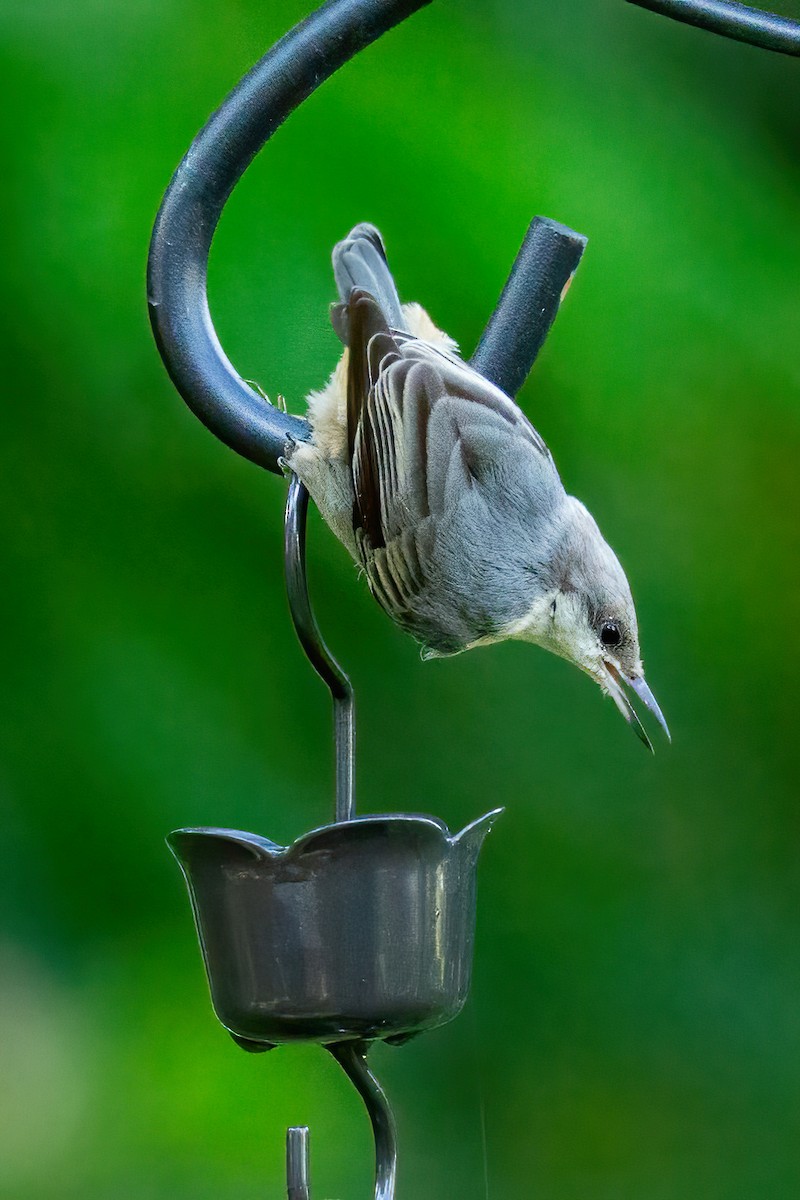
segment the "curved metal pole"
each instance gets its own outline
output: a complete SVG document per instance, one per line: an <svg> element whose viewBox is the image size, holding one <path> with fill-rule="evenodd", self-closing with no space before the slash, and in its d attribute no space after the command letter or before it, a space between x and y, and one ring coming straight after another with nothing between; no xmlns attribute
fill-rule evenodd
<svg viewBox="0 0 800 1200"><path fill-rule="evenodd" d="M711 32L765 49L795 56L800 55L800 22L730 0L629 0L629 2L671 18Z"/></svg>
<svg viewBox="0 0 800 1200"><path fill-rule="evenodd" d="M216 226L233 187L260 148L303 100L350 58L430 0L332 0L293 29L266 54L239 83L199 133L175 173L162 202L153 230L148 263L148 303L155 340L174 385L194 413L224 442L255 463L277 473L288 435L300 441L310 436L307 422L274 409L242 381L222 350L209 313L206 284L208 255Z"/></svg>
<svg viewBox="0 0 800 1200"><path fill-rule="evenodd" d="M157 346L176 388L197 417L226 444L255 463L277 473L288 437L305 441L311 433L305 420L276 410L241 379L220 346L207 305L207 261L214 233L231 190L261 147L302 101L351 57L430 0L330 0L278 42L240 82L199 133L175 173L162 202L153 230L148 263L148 296L150 317ZM476 352L474 364L513 396L529 372L558 309L558 299L573 273L585 239L556 223L537 217L522 246L494 316ZM561 241L567 267L551 251Z"/></svg>
<svg viewBox="0 0 800 1200"><path fill-rule="evenodd" d="M353 1083L361 1096L371 1121L375 1146L375 1200L393 1200L395 1188L397 1164L397 1137L395 1121L386 1096L366 1062L367 1046L363 1042L341 1042L325 1046Z"/></svg>
<svg viewBox="0 0 800 1200"><path fill-rule="evenodd" d="M312 610L309 596L306 569L306 527L309 493L297 476L291 474L285 514L285 572L290 611L294 627L301 644L314 669L327 685L333 698L336 766L336 821L350 820L355 814L355 700L351 683L324 643Z"/></svg>
<svg viewBox="0 0 800 1200"><path fill-rule="evenodd" d="M513 398L524 383L558 313L559 308L579 264L587 243L586 237L551 219L537 216L531 224L495 310L470 361L474 368Z"/></svg>
<svg viewBox="0 0 800 1200"><path fill-rule="evenodd" d="M308 423L274 408L243 381L226 356L218 340L209 311L206 286L208 257L215 230L230 192L259 149L299 104L339 67L394 26L425 5L430 0L330 0L277 43L237 85L195 139L167 189L154 226L148 263L148 302L156 342L174 384L193 412L226 444L259 465L276 472L288 438L304 441L310 434ZM562 226L537 218L526 237L494 314L473 357L473 365L513 396L530 370L557 311L559 301L579 259L584 239ZM800 54L800 24L727 0L630 0L639 5L727 36L790 54Z"/></svg>

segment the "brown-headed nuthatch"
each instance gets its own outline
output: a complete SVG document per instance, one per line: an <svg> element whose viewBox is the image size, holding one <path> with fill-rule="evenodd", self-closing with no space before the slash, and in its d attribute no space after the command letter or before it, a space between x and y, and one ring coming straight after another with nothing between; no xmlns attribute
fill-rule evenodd
<svg viewBox="0 0 800 1200"><path fill-rule="evenodd" d="M670 736L663 715L643 676L635 609L625 573L588 510L565 490L547 446L517 404L458 357L457 347L416 303L401 305L378 229L363 223L333 249L333 265L340 301L331 312L334 326L346 349L326 388L308 397L313 440L290 445L286 462L302 479L328 524L366 574L373 595L392 618L422 644L424 657L444 656L509 638L533 642L576 664L600 685L647 746L651 744L622 686L629 685Z"/></svg>

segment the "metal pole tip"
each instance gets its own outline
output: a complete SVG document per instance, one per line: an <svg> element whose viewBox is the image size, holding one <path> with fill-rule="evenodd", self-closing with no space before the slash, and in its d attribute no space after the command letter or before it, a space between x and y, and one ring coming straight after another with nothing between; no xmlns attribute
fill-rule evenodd
<svg viewBox="0 0 800 1200"><path fill-rule="evenodd" d="M286 1171L288 1200L309 1200L309 1127L289 1127L286 1133Z"/></svg>

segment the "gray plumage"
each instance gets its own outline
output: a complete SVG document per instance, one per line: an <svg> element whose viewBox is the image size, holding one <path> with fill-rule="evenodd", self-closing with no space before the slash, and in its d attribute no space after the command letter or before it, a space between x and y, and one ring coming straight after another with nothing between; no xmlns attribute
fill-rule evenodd
<svg viewBox="0 0 800 1200"><path fill-rule="evenodd" d="M576 663L610 693L628 721L646 738L620 683L631 685L667 728L642 675L635 611L625 573L586 509L566 493L547 446L516 403L460 359L453 342L436 328L419 305L401 305L378 230L363 223L333 249L333 266L340 302L332 311L333 326L348 349L325 390L308 398L313 441L293 448L288 461L307 486L326 520L365 572L373 595L394 621L422 643L424 656L446 655L509 637L535 642Z"/></svg>

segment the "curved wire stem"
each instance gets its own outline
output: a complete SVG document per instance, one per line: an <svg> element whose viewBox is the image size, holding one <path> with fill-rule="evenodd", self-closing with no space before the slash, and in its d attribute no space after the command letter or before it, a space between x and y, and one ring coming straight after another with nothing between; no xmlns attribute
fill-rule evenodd
<svg viewBox="0 0 800 1200"><path fill-rule="evenodd" d="M641 7L702 29L765 49L794 56L800 55L800 22L739 3L734 0L628 0Z"/></svg>
<svg viewBox="0 0 800 1200"><path fill-rule="evenodd" d="M284 559L287 593L292 621L302 647L313 667L329 688L333 700L336 773L336 821L350 820L355 814L355 708L354 692L349 679L328 650L315 619L309 596L306 566L306 530L309 493L296 474L291 474L285 513Z"/></svg>
<svg viewBox="0 0 800 1200"><path fill-rule="evenodd" d="M395 1188L397 1164L397 1137L395 1121L386 1096L376 1078L367 1065L367 1045L361 1042L341 1042L325 1046L353 1083L361 1096L371 1121L375 1147L375 1200L393 1200Z"/></svg>
<svg viewBox="0 0 800 1200"><path fill-rule="evenodd" d="M338 1062L361 1096L371 1122L375 1149L375 1200L394 1200L397 1165L397 1138L395 1121L385 1093L367 1064L367 1044L362 1042L339 1042L325 1047ZM307 1127L292 1127L287 1130L286 1145L287 1200L310 1200L309 1167L309 1131Z"/></svg>

